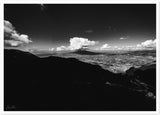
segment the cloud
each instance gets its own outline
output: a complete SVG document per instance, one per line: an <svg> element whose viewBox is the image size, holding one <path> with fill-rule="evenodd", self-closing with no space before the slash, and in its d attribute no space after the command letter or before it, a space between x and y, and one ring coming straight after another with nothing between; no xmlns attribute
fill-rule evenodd
<svg viewBox="0 0 160 115"><path fill-rule="evenodd" d="M60 46L56 48L56 51L59 51L68 50L68 47L64 46Z"/></svg>
<svg viewBox="0 0 160 115"><path fill-rule="evenodd" d="M154 40L147 40L139 44L135 45L121 46L112 46L108 44L104 44L99 48L95 49L98 50L132 50L130 51L139 50L143 50L147 49L150 50L151 48L151 50L156 48L156 39Z"/></svg>
<svg viewBox="0 0 160 115"><path fill-rule="evenodd" d="M104 44L99 48L96 49L99 50L136 50L139 49L135 46L111 46L108 44Z"/></svg>
<svg viewBox="0 0 160 115"><path fill-rule="evenodd" d="M105 44L101 46L99 50L123 50L127 47L123 46L111 46L107 44Z"/></svg>
<svg viewBox="0 0 160 115"><path fill-rule="evenodd" d="M120 40L126 40L128 38L124 37L120 37Z"/></svg>
<svg viewBox="0 0 160 115"><path fill-rule="evenodd" d="M33 42L29 39L28 35L24 34L20 34L15 30L15 26L14 28L13 25L8 21L4 20L4 40L5 38L4 43L6 46L11 46L15 47L19 46L23 44L29 44L27 43Z"/></svg>
<svg viewBox="0 0 160 115"><path fill-rule="evenodd" d="M138 49L139 48L143 48L141 49L145 48L143 49L148 48L156 48L156 39L154 40L147 40L141 43L142 44L137 44Z"/></svg>
<svg viewBox="0 0 160 115"><path fill-rule="evenodd" d="M9 46L16 47L21 45L22 44L24 43L20 41L10 40L4 40L5 46Z"/></svg>
<svg viewBox="0 0 160 115"><path fill-rule="evenodd" d="M20 41L27 44L31 42L31 39L30 41L28 35L22 34L20 35L16 33L15 33L13 34L12 34L11 38L15 39L16 40Z"/></svg>
<svg viewBox="0 0 160 115"><path fill-rule="evenodd" d="M111 48L112 47L107 44L103 44L100 48L100 50L106 50Z"/></svg>
<svg viewBox="0 0 160 115"><path fill-rule="evenodd" d="M49 51L54 51L56 49L54 48L49 48Z"/></svg>
<svg viewBox="0 0 160 115"><path fill-rule="evenodd" d="M79 49L83 47L84 46L89 46L94 45L98 42L94 41L91 41L86 38L76 37L70 39L70 44L69 49L72 50Z"/></svg>
<svg viewBox="0 0 160 115"><path fill-rule="evenodd" d="M14 32L14 27L12 25L9 21L4 20L4 32L7 33L14 33L15 31Z"/></svg>
<svg viewBox="0 0 160 115"><path fill-rule="evenodd" d="M56 48L56 51L69 50L74 50L79 49L85 46L86 47L94 45L98 43L97 41L91 41L86 38L76 37L72 37L74 38L70 38L70 42L69 40L70 44L69 46L61 46Z"/></svg>

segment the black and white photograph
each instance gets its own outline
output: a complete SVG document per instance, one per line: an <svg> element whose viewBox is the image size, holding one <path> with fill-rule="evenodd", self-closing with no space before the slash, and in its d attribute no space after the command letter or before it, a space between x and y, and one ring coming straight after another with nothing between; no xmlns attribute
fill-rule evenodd
<svg viewBox="0 0 160 115"><path fill-rule="evenodd" d="M4 25L3 29L4 33L4 77L4 111L88 111L114 111L156 111L157 90L156 65L157 61L156 48L157 37L156 28L156 3L144 4L115 3L94 4L89 3L83 4L74 4L36 3L27 4L23 3L6 3L3 4L4 14Z"/></svg>

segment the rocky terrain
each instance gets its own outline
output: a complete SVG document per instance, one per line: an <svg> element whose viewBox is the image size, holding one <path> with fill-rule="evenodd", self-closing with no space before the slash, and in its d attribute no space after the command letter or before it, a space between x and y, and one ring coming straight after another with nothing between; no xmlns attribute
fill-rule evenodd
<svg viewBox="0 0 160 115"><path fill-rule="evenodd" d="M147 56L144 58L140 57L136 57L137 55L131 56L132 54L127 55L123 56L111 55L107 56L101 55L90 55L87 57L86 55L80 56L80 54L66 54L62 56L51 56L43 58L38 57L30 53L16 50L4 50L4 107L5 111L72 111L156 111L156 64L151 62L154 62L155 60L153 56L151 57ZM105 64L110 64L114 65L115 60L117 64L126 63L130 64L132 67L126 69L123 74L118 72L112 72L111 69L104 69L101 64L108 66ZM138 68L135 66L139 66Z"/></svg>

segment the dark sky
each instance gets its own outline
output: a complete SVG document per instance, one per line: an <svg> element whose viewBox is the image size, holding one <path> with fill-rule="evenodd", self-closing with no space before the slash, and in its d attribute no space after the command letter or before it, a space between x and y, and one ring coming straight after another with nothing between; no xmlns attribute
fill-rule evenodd
<svg viewBox="0 0 160 115"><path fill-rule="evenodd" d="M36 4L4 4L4 19L10 21L19 33L23 33L28 35L32 38L33 44L31 45L40 46L57 46L69 44L69 39L73 37L82 37L87 38L91 40L99 41L100 44L108 43L112 45L125 45L136 44L148 39L155 39L156 33L156 5L154 4L121 4L79 4L42 4L44 5ZM128 38L125 40L120 40L121 37Z"/></svg>

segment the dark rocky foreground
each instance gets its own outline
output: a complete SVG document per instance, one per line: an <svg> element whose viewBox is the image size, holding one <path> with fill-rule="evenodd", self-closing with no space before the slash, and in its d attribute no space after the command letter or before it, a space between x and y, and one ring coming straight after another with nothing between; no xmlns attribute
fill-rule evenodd
<svg viewBox="0 0 160 115"><path fill-rule="evenodd" d="M138 69L130 68L124 75L120 74L115 74L111 72L104 70L100 66L96 65L92 65L87 63L81 62L76 59L72 58L67 59L58 57L54 57L40 58L30 53L20 51L16 50L5 50L4 53L4 109L7 111L65 111L156 111L156 84L156 70L155 65L150 65Z"/></svg>

